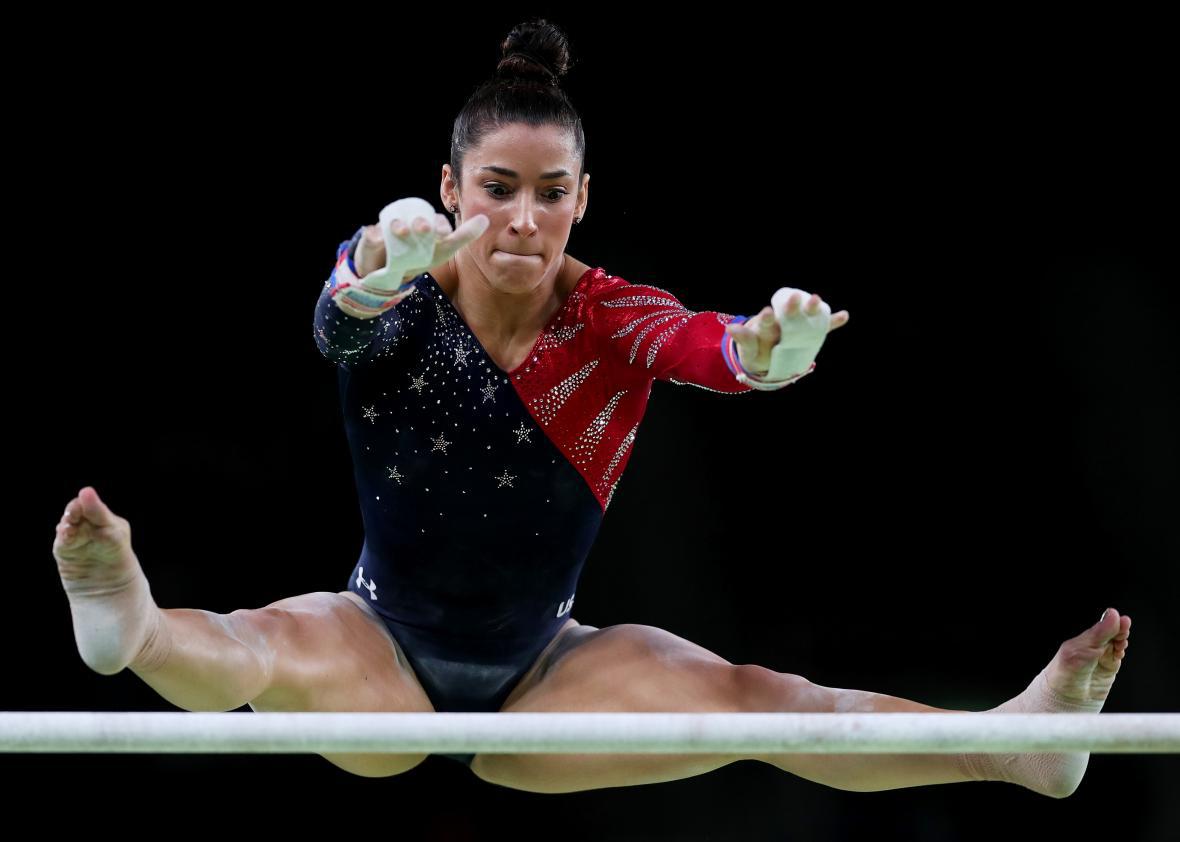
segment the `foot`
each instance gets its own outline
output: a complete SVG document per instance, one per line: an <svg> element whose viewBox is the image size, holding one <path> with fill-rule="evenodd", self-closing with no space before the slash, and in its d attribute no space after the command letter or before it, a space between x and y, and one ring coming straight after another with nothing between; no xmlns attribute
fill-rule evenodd
<svg viewBox="0 0 1180 842"><path fill-rule="evenodd" d="M1036 676L1023 693L996 707L990 712L1061 713L1098 713L1105 702L1129 644L1130 617L1109 608L1097 623L1077 636L1062 643L1052 661ZM1021 785L1036 792L1058 798L1066 797L1076 791L1088 764L1089 752L1039 754L961 754L967 774L975 780L1001 780Z"/></svg>
<svg viewBox="0 0 1180 842"><path fill-rule="evenodd" d="M1107 609L1100 621L1077 636L1063 643L1046 669L1047 686L1065 701L1086 707L1098 702L1096 713L1108 696L1129 644L1130 617L1119 613L1116 609Z"/></svg>
<svg viewBox="0 0 1180 842"><path fill-rule="evenodd" d="M62 584L69 600L76 644L82 660L92 669L102 674L115 674L133 663L157 632L160 619L159 610L151 596L147 580L131 547L129 521L117 516L103 503L94 489L88 486L69 502L57 527L53 550Z"/></svg>

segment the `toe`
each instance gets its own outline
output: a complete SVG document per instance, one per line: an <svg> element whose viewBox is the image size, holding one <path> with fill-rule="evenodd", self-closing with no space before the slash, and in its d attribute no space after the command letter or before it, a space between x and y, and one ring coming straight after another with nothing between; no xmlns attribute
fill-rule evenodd
<svg viewBox="0 0 1180 842"><path fill-rule="evenodd" d="M1103 615L1100 620L1080 635L1077 639L1085 647L1103 648L1120 632L1121 626L1118 612L1111 607Z"/></svg>
<svg viewBox="0 0 1180 842"><path fill-rule="evenodd" d="M98 526L111 526L115 524L118 518L101 498L93 487L87 486L79 493L79 514Z"/></svg>
<svg viewBox="0 0 1180 842"><path fill-rule="evenodd" d="M1113 619L1119 617L1118 612L1114 609L1108 608L1096 623L1091 627L1091 631L1103 633L1109 630L1118 628L1118 622L1112 622Z"/></svg>
<svg viewBox="0 0 1180 842"><path fill-rule="evenodd" d="M1115 638L1117 640L1126 640L1129 636L1129 631L1131 623L1130 617L1126 616L1120 617L1120 626Z"/></svg>

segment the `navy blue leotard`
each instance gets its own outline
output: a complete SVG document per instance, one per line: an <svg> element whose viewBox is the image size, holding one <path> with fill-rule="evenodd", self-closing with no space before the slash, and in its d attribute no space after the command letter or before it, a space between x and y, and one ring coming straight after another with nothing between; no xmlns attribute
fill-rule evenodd
<svg viewBox="0 0 1180 842"><path fill-rule="evenodd" d="M597 267L587 271L542 331L527 359L511 372L497 367L429 272L414 278L415 292L382 315L367 320L343 313L332 298L337 272L333 270L316 303L314 325L317 347L336 366L344 425L352 456L365 539L347 585L385 621L437 711L496 711L570 615L581 570L630 454L654 378L726 393L747 393L720 349L730 314L688 311L671 293L649 285L632 284ZM361 231L337 249L337 268L353 254ZM468 763L472 755L447 755Z"/></svg>

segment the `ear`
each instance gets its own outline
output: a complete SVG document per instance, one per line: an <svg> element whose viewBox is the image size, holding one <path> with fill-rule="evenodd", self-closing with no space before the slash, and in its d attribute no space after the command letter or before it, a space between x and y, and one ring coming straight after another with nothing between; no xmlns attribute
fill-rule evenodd
<svg viewBox="0 0 1180 842"><path fill-rule="evenodd" d="M590 174L586 172L583 176L582 184L578 192L575 208L575 217L580 218L584 217L588 201L588 186L590 178Z"/></svg>
<svg viewBox="0 0 1180 842"><path fill-rule="evenodd" d="M458 207L460 197L449 162L442 165L440 189L440 198L442 201L445 213L451 213L451 207Z"/></svg>

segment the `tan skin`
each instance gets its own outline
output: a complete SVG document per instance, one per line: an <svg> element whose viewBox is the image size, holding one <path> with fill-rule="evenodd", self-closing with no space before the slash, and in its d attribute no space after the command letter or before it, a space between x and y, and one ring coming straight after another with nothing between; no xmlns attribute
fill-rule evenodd
<svg viewBox="0 0 1180 842"><path fill-rule="evenodd" d="M306 594L223 615L192 609L158 609L151 637L127 653L127 667L172 703L189 710L229 710L247 703L256 711L433 711L432 706L396 641L363 597L347 591ZM517 367L588 265L564 253L574 217L586 214L589 174L575 192L573 176L542 180L539 174L561 168L577 174L580 163L567 136L557 129L509 125L467 154L461 189L444 163L440 194L446 207L460 206L459 217L487 216L488 228L430 270L494 361L506 371ZM640 624L589 627L570 617L502 705L503 712L615 711L620 712L883 711L954 712L883 694L818 685L805 678L750 664L735 664L663 629ZM478 754L471 767L478 777L505 786L539 792L559 792L667 781L699 774L743 759L755 759L838 789L871 790L968 780L949 755L667 754ZM53 547L63 581L84 591L87 576L121 581L140 566L130 546L130 524L112 513L89 486L67 504ZM1130 618L1113 611L1105 623L1063 643L1049 670L1051 685L1064 696L1104 699L1128 645ZM769 306L734 334L747 367L759 371L779 335ZM324 755L345 770L364 776L392 776L421 764L424 754ZM444 218L412 221L420 233L435 229L440 243L455 246L466 225L452 231ZM788 313L818 312L819 297L792 297ZM494 256L497 248L539 253L540 257L521 260ZM480 170L485 164L515 170L517 177ZM847 323L846 310L832 315L832 329ZM394 223L394 234L407 236L410 228Z"/></svg>
<svg viewBox="0 0 1180 842"><path fill-rule="evenodd" d="M580 186L577 181L580 163L570 134L557 128L509 125L487 136L464 160L460 186L449 163L442 165L440 195L445 208L457 207L456 224L461 227L463 220L484 215L490 222L484 234L431 272L482 345L501 369L511 371L520 365L554 312L561 307L579 278L590 266L565 253L574 219L586 216L590 175L583 173ZM542 179L541 175L561 170L569 174ZM523 258L504 253L528 254Z"/></svg>

